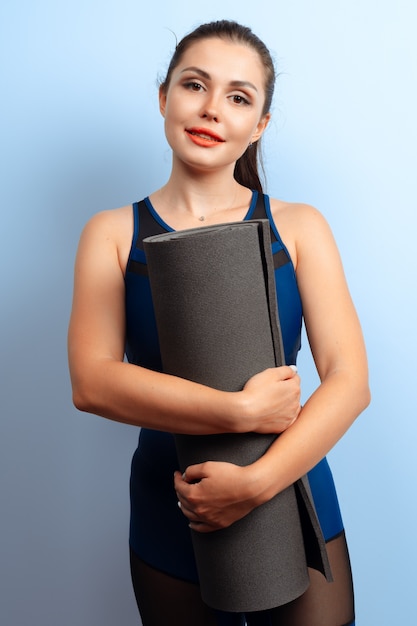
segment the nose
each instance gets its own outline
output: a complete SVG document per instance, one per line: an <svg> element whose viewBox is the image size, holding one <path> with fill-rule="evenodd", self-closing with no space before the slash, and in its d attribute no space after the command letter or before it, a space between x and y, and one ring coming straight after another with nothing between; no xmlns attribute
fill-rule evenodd
<svg viewBox="0 0 417 626"><path fill-rule="evenodd" d="M201 117L204 119L211 120L219 122L220 110L219 102L217 97L213 94L214 95L208 95L202 107L201 112Z"/></svg>
<svg viewBox="0 0 417 626"><path fill-rule="evenodd" d="M202 116L200 117L210 120L214 120L212 121L218 122L218 115L216 111L214 109L206 108L202 114Z"/></svg>

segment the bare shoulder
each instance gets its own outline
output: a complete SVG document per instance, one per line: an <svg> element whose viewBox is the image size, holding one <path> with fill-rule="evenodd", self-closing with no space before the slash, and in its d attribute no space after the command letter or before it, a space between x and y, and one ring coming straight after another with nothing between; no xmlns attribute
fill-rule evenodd
<svg viewBox="0 0 417 626"><path fill-rule="evenodd" d="M288 249L292 258L295 267L297 267L300 257L306 248L311 249L322 245L326 242L333 242L332 234L329 226L326 220L319 210L312 206L305 203L291 202L271 198L270 202L272 215L277 228L281 237Z"/></svg>
<svg viewBox="0 0 417 626"><path fill-rule="evenodd" d="M272 198L270 200L272 214L277 223L282 225L291 224L297 226L297 230L305 227L309 228L314 225L318 228L325 226L327 223L325 219L318 209L306 203L290 202Z"/></svg>
<svg viewBox="0 0 417 626"><path fill-rule="evenodd" d="M132 228L133 213L131 204L119 208L101 211L93 215L86 224L83 232L86 232L90 234L103 234L107 232L110 238L117 238L120 232L127 229Z"/></svg>
<svg viewBox="0 0 417 626"><path fill-rule="evenodd" d="M100 250L100 255L105 254L114 254L118 260L120 267L123 271L126 266L131 245L133 230L133 212L131 204L119 208L101 211L93 215L86 224L81 235L79 250Z"/></svg>

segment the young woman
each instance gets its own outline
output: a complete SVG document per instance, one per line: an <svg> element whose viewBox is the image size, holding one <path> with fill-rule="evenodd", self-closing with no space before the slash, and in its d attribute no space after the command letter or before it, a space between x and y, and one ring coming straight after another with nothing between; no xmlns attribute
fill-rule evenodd
<svg viewBox="0 0 417 626"><path fill-rule="evenodd" d="M309 206L264 197L257 170L258 144L269 122L275 72L267 47L247 28L233 22L223 21L200 26L178 44L159 94L159 104L172 154L172 172L166 184L140 203L95 215L84 229L77 254L73 308L69 332L69 357L75 407L82 410L141 427L139 445L131 467L131 570L136 597L144 626L194 626L255 624L289 626L340 626L354 623L353 593L348 553L336 495L325 456L369 402L366 354L360 327L348 290L339 255L328 225L318 211ZM285 308L281 321L287 366L269 369L251 378L240 392L225 392L162 373L142 240L148 235L200 226L250 219L255 215L269 219L273 240L290 257L285 274L277 276L278 297L285 291ZM246 614L224 613L210 609L201 601L189 530L206 533L229 526L307 473L325 539L334 581L329 584L320 572L311 569L309 590L292 602L268 611ZM246 468L215 461L193 466L180 475L171 433L204 434L250 431L281 434L261 459ZM321 382L304 406L300 407L300 380L293 367L299 347L302 315Z"/></svg>

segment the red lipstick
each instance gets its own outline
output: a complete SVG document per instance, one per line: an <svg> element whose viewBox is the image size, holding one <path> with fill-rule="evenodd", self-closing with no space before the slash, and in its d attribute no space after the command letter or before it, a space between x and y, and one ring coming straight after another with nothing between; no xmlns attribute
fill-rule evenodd
<svg viewBox="0 0 417 626"><path fill-rule="evenodd" d="M210 130L211 129L196 127L186 129L186 132L191 140L196 144L202 147L213 147L222 143L225 141L222 137Z"/></svg>

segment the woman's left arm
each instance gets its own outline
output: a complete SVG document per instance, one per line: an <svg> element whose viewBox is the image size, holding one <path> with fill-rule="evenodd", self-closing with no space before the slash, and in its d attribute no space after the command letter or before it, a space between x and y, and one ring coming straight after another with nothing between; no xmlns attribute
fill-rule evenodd
<svg viewBox="0 0 417 626"><path fill-rule="evenodd" d="M321 383L304 405L297 420L275 440L265 455L251 465L243 468L231 464L208 462L187 468L185 476L175 475L175 485L182 510L189 519L191 527L204 533L228 526L293 483L315 466L339 440L370 401L366 352L358 318L349 293L339 253L328 225L319 212L307 205L293 205L291 216L286 222L288 230L297 233L290 246L302 301L307 334Z"/></svg>

